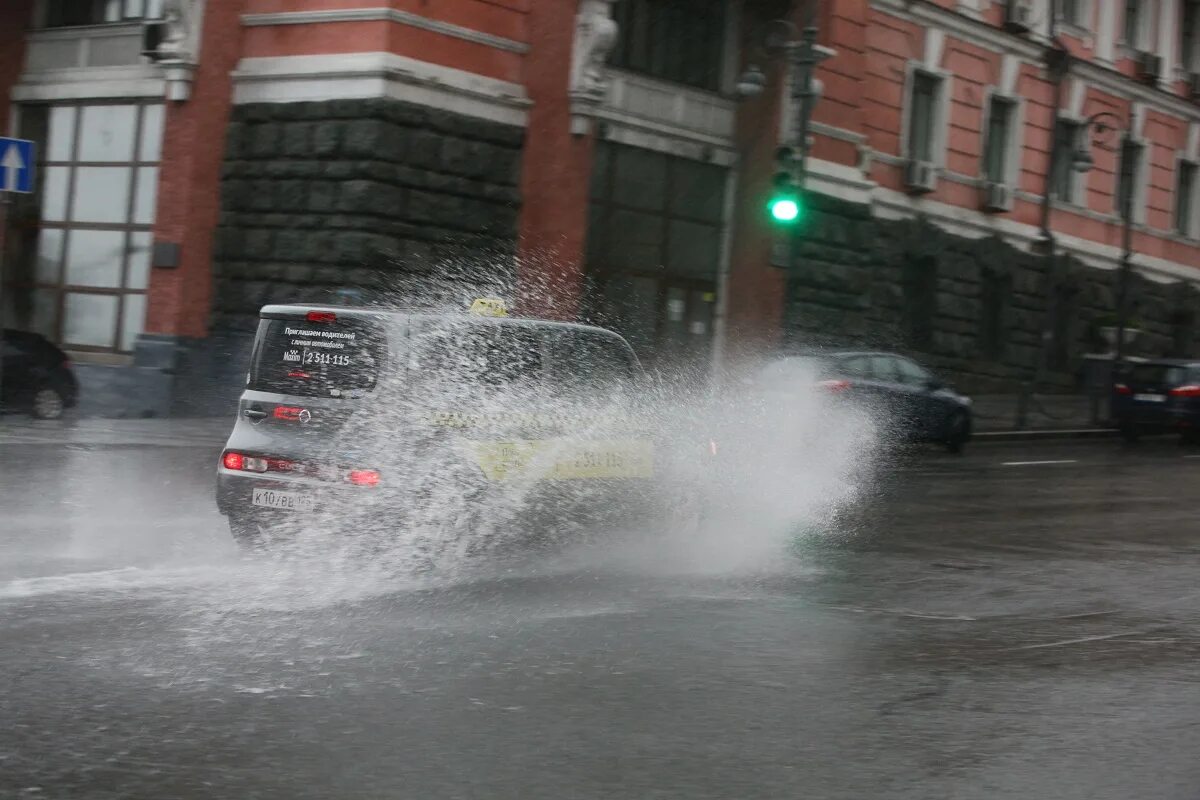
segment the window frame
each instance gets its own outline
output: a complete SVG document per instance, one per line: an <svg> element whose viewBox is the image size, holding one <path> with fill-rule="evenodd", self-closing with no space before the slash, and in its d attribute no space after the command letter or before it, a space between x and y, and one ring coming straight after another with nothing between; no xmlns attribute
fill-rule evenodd
<svg viewBox="0 0 1200 800"><path fill-rule="evenodd" d="M22 118L34 107L44 110L46 123L43 133L46 139L38 149L38 171L44 177L52 167L67 169L63 219L47 220L43 218L44 187L37 193L39 238L34 250L34 258L42 258L41 231L62 231L55 255L57 273L55 281L45 280L34 271L27 280L6 283L6 288L36 292L53 291L54 318L48 338L61 348L74 352L124 356L132 353L136 345L136 334L127 349L123 344L129 297L144 297L137 333L144 331L152 271L151 252L146 253L147 264L146 285L140 289L131 286L135 234L145 234L152 249L162 161L160 139L157 161L143 160L143 137L147 130L148 109L154 106L165 108L162 103L141 98L114 98L100 100L90 99L22 104ZM80 149L83 138L82 109L106 106L134 106L135 112L131 158L120 161L80 161ZM67 282L67 258L72 236L85 231L122 233L119 278L116 286L92 286ZM79 222L73 218L79 170L87 167L110 167L128 170L126 206L120 222ZM111 346L70 342L65 339L67 302L70 295L104 296L117 298ZM50 116L54 108L74 108L67 159L49 160ZM153 204L148 222L136 222L135 217L139 204L139 174L142 169L154 169Z"/></svg>
<svg viewBox="0 0 1200 800"><path fill-rule="evenodd" d="M1178 54L1178 65L1188 75L1200 73L1200 0L1182 0L1180 27L1181 31ZM1192 15L1189 20L1189 9Z"/></svg>
<svg viewBox="0 0 1200 800"><path fill-rule="evenodd" d="M79 16L70 16L70 0L40 0L35 9L35 29L55 29L103 25L117 25L162 18L162 0L91 0L89 9L83 13L75 12ZM135 6L140 10L130 11L130 6Z"/></svg>
<svg viewBox="0 0 1200 800"><path fill-rule="evenodd" d="M1088 0L1053 0L1056 17L1057 21L1066 26L1078 29L1088 29L1092 14L1092 3ZM1068 13L1064 5L1071 4L1072 13Z"/></svg>
<svg viewBox="0 0 1200 800"><path fill-rule="evenodd" d="M697 90L720 94L724 85L728 47L727 29L730 24L731 5L725 0L706 0L711 8L694 11L695 0L617 0L612 13L621 32L609 62L615 68ZM666 38L657 35L664 29L669 31Z"/></svg>
<svg viewBox="0 0 1200 800"><path fill-rule="evenodd" d="M1173 229L1181 236L1191 239L1200 239L1200 162L1182 156L1177 159L1175 189L1175 202L1173 212ZM1190 176L1190 183L1186 188L1183 185L1185 175Z"/></svg>
<svg viewBox="0 0 1200 800"><path fill-rule="evenodd" d="M1073 168L1072 154L1084 145L1085 125L1084 121L1070 115L1060 114L1055 117L1052 135L1052 147L1057 148L1061 147L1058 131L1059 126L1070 126L1072 132L1070 149L1065 153L1054 152L1055 168L1064 172L1068 190L1066 198L1058 189L1059 178L1055 175L1051 175L1051 191L1056 202L1074 206L1084 206L1087 197L1080 201L1081 187L1083 183L1083 176Z"/></svg>
<svg viewBox="0 0 1200 800"><path fill-rule="evenodd" d="M1023 104L1020 98L997 90L992 90L986 98L984 126L984 139L981 157L981 178L990 183L996 183L1015 188L1019 180L1023 122ZM992 144L992 123L997 105L1007 106L1007 116L1003 143L1001 180L994 180L989 169L989 160Z"/></svg>
<svg viewBox="0 0 1200 800"><path fill-rule="evenodd" d="M946 151L946 128L948 123L952 73L929 67L922 63L913 61L908 63L904 92L904 106L902 115L901 152L906 160L932 163L937 168L945 167ZM929 79L933 85L933 96L930 103L930 117L928 121L929 137L929 159L919 158L914 149L913 123L916 110L915 106L917 82L923 79Z"/></svg>
<svg viewBox="0 0 1200 800"><path fill-rule="evenodd" d="M1124 220L1122 205L1122 182L1125 172L1124 163L1127 148L1132 148L1136 153L1136 160L1133 164L1130 189L1131 219L1134 224L1144 224L1146 216L1145 199L1147 176L1147 166L1151 151L1151 143L1141 138L1131 137L1127 139L1123 137L1118 144L1117 168L1114 177L1114 212L1119 219Z"/></svg>

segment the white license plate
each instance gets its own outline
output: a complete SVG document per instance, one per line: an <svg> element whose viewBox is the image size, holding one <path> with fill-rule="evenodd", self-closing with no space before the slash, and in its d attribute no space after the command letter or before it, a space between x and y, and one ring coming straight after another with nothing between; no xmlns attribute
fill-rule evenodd
<svg viewBox="0 0 1200 800"><path fill-rule="evenodd" d="M1134 399L1137 401L1150 402L1165 402L1166 396L1161 394L1143 393L1134 394Z"/></svg>
<svg viewBox="0 0 1200 800"><path fill-rule="evenodd" d="M314 500L308 495L297 492L289 492L258 488L253 490L252 502L253 506L282 510L310 512L314 507Z"/></svg>

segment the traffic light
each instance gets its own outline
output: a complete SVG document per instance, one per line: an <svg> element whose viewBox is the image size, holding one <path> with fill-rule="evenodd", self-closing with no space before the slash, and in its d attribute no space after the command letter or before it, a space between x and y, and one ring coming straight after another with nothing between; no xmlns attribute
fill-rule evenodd
<svg viewBox="0 0 1200 800"><path fill-rule="evenodd" d="M791 147L781 147L776 153L776 160L780 170L774 177L772 190L768 203L768 210L773 221L779 225L790 226L801 222L805 213L805 206L802 192L797 179L795 167L795 153Z"/></svg>
<svg viewBox="0 0 1200 800"><path fill-rule="evenodd" d="M805 211L803 195L790 173L780 173L776 177L771 195L768 204L768 209L772 219L782 225L792 225L802 221Z"/></svg>

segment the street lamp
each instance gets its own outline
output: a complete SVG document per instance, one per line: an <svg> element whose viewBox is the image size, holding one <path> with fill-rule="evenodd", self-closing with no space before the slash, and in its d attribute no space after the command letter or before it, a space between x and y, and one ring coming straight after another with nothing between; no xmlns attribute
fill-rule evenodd
<svg viewBox="0 0 1200 800"><path fill-rule="evenodd" d="M1116 302L1117 324L1117 338L1114 359L1114 369L1118 369L1123 362L1127 322L1127 296L1132 269L1133 187L1134 166L1132 155L1132 125L1122 126L1120 118L1112 112L1104 111L1088 117L1083 124L1083 131L1091 133L1097 146L1105 147L1105 138L1115 133L1120 133L1120 164L1121 172L1119 185L1122 191L1119 197L1119 212L1122 223L1122 252L1118 275L1118 289ZM1086 173L1094 166L1094 160L1088 150L1079 145L1072 154L1072 166L1077 172Z"/></svg>

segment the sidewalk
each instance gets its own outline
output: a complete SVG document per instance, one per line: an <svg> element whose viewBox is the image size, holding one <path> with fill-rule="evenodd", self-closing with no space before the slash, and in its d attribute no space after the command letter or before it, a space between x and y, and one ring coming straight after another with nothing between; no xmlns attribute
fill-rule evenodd
<svg viewBox="0 0 1200 800"><path fill-rule="evenodd" d="M218 449L225 441L233 424L233 417L187 419L114 419L92 418L40 421L21 415L0 415L0 446L7 444L63 444L109 446L211 446Z"/></svg>
<svg viewBox="0 0 1200 800"><path fill-rule="evenodd" d="M1097 435L1111 430L1111 426L1103 422L1107 415L1107 403L1101 403L1095 409L1090 398L1082 394L1058 395L1038 395L1030 399L1025 428L1018 432L1016 425L1019 398L1016 394L972 396L976 434L1035 434L1041 432L1093 432Z"/></svg>

